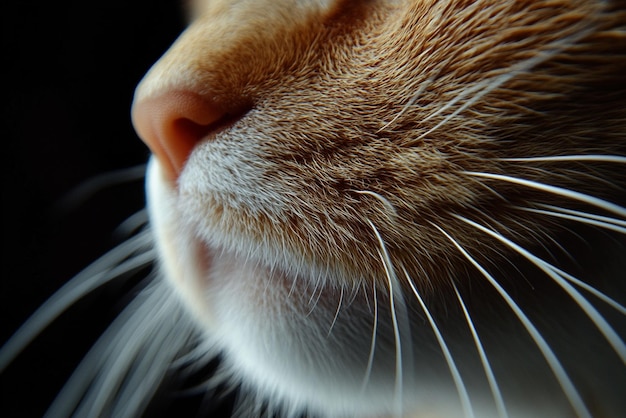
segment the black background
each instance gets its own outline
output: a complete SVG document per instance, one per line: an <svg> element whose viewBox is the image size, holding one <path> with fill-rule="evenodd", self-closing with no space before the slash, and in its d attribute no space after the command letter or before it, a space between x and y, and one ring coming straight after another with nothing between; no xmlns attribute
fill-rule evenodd
<svg viewBox="0 0 626 418"><path fill-rule="evenodd" d="M143 75L175 39L185 25L181 0L128 0L124 1L3 2L2 95L3 108L1 147L3 174L2 201L2 275L0 281L0 345L45 300L66 281L120 240L112 234L117 225L145 205L142 180L94 191L73 207L65 207L59 203L85 180L99 174L147 162L148 151L133 132L129 114L134 88ZM49 329L0 376L0 417L40 417L72 369L117 312L117 289L105 289L81 302Z"/></svg>

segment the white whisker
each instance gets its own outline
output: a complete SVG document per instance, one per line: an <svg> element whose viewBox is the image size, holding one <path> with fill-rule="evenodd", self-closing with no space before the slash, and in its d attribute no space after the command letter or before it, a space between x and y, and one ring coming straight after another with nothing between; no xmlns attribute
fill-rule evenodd
<svg viewBox="0 0 626 418"><path fill-rule="evenodd" d="M456 387L462 406L465 417L474 417L473 409L464 383L450 351L435 321L405 268L404 270L405 276L414 294L427 318L431 328L437 340L446 361Z"/></svg>
<svg viewBox="0 0 626 418"><path fill-rule="evenodd" d="M540 214L571 220L586 224L600 227L609 230L623 234L626 234L626 227L622 227L611 222L608 222L592 219L582 216L557 212L538 209L531 208L517 207L517 209L535 213ZM615 219L614 219L615 223L625 222ZM582 211L577 213L583 213ZM606 219L612 219L611 217Z"/></svg>
<svg viewBox="0 0 626 418"><path fill-rule="evenodd" d="M377 340L378 313L378 305L377 298L376 285L372 286L373 290L373 306L374 310L373 319L371 341L367 364L361 387L361 393L363 393L369 383L372 368L374 359L376 342Z"/></svg>
<svg viewBox="0 0 626 418"><path fill-rule="evenodd" d="M146 302L148 293L142 293L130 303L104 332L81 361L59 393L46 413L46 417L58 417L71 416L74 409L78 407L81 400L87 397L88 392L92 392L91 398L94 398L92 384L99 374L106 373L119 375L122 371L118 370L104 369L100 366L109 362L111 357L117 357L122 353L127 353L126 349L120 353L121 344L125 342L136 343L140 338L134 337L146 335L139 331L135 336L134 332L141 328L137 325L147 318L145 313L150 307Z"/></svg>
<svg viewBox="0 0 626 418"><path fill-rule="evenodd" d="M196 371L211 360L219 355L219 349L212 343L214 342L204 339L199 339L193 347L190 347L188 351L180 355L176 360L172 362L172 368L177 369L184 369L194 371Z"/></svg>
<svg viewBox="0 0 626 418"><path fill-rule="evenodd" d="M422 119L423 122L441 113L471 94L478 92L465 102L456 110L441 121L418 137L420 139L424 137L443 126L455 117L486 96L510 80L531 69L549 59L582 35L578 34L565 38L556 43L546 46L550 48L543 51L539 51L530 58L511 66L506 72L498 76L485 79L473 86L464 89L459 95L435 112Z"/></svg>
<svg viewBox="0 0 626 418"><path fill-rule="evenodd" d="M69 381L76 380L73 385L84 395L76 412L77 417L86 411L85 416L96 416L109 415L119 417L132 417L140 415L163 379L172 368L176 357L184 350L191 346L192 337L195 333L195 325L184 313L178 300L171 292L167 284L162 281L156 281L139 295L123 312L104 336L99 339L94 348L101 344L103 349L90 351L81 364L85 369L87 376L92 376L88 387L79 383L85 379L77 370ZM54 403L64 405L63 397L59 397Z"/></svg>
<svg viewBox="0 0 626 418"><path fill-rule="evenodd" d="M340 297L339 299L337 308L331 324L326 337L330 337L333 328L336 322L340 312L344 296L344 286L342 285L340 289Z"/></svg>
<svg viewBox="0 0 626 418"><path fill-rule="evenodd" d="M595 288L564 271L557 268L558 267L553 267L553 270L558 274L567 280L571 282L584 289L606 303L619 312L623 315L626 315L626 307L603 293L599 291Z"/></svg>
<svg viewBox="0 0 626 418"><path fill-rule="evenodd" d="M551 210L559 212L578 216L599 221L617 225L619 226L626 227L626 220L619 219L595 214L591 213L574 210L569 209L551 205L543 204L539 204L538 206Z"/></svg>
<svg viewBox="0 0 626 418"><path fill-rule="evenodd" d="M107 172L93 177L86 180L73 189L66 195L60 199L57 205L61 210L69 211L80 206L93 195L97 192L105 188L145 178L147 164L141 164L135 166Z"/></svg>
<svg viewBox="0 0 626 418"><path fill-rule="evenodd" d="M27 346L47 327L60 315L79 300L91 292L123 274L145 266L154 261L156 254L154 250L144 250L151 242L151 237L147 231L119 245L101 257L69 281L52 295L47 301L43 303L0 349L0 371L4 370L15 358ZM121 262L130 255L139 250L145 251L122 263Z"/></svg>
<svg viewBox="0 0 626 418"><path fill-rule="evenodd" d="M387 199L378 193L372 191L366 190L350 190L352 191L359 194L369 195L375 198L381 202L384 206L391 214L396 215L397 213L395 208L388 199Z"/></svg>
<svg viewBox="0 0 626 418"><path fill-rule="evenodd" d="M591 305L587 299L583 296L558 273L561 271L551 264L533 254L500 234L462 216L456 215L457 218L469 224L491 236L514 250L547 274L551 278L574 300L590 319L620 357L622 361L626 364L626 346L615 331L606 321L602 315Z"/></svg>
<svg viewBox="0 0 626 418"><path fill-rule="evenodd" d="M425 122L434 117L440 114L460 101L470 94L480 90L485 86L489 84L489 80L485 80L473 86L465 89L458 95L443 106L422 119L420 122ZM442 126L460 113L480 98L483 95L476 95L473 99L468 101L462 106L454 112L446 117L434 126L423 133L416 139L422 139Z"/></svg>
<svg viewBox="0 0 626 418"><path fill-rule="evenodd" d="M581 161L588 161L614 163L626 164L626 156L616 155L562 155L558 156L525 157L511 158L499 158L495 160L499 161L520 162L551 162L574 161L574 162Z"/></svg>
<svg viewBox="0 0 626 418"><path fill-rule="evenodd" d="M85 396L81 401L76 412L76 416L102 416L112 402L118 397L118 393L128 373L132 370L132 366L139 360L141 351L145 344L153 342L156 337L160 318L158 312L162 309L162 305L165 301L160 298L156 300L146 299L159 305L143 303L136 309L132 309L130 318L121 325L118 333L114 334L112 340L108 341L109 346L105 349L103 357L96 358L90 366L93 367L97 365L93 379L85 392ZM159 365L155 364L152 366L156 369Z"/></svg>
<svg viewBox="0 0 626 418"><path fill-rule="evenodd" d="M140 228L145 225L149 222L147 209L142 209L132 215L118 225L112 233L113 237L120 237L125 239L130 236L136 231Z"/></svg>
<svg viewBox="0 0 626 418"><path fill-rule="evenodd" d="M432 79L429 79L424 82L420 84L420 86L407 103L396 115L393 119L381 127L376 133L379 133L386 129L402 116L410 107L412 107L432 81Z"/></svg>
<svg viewBox="0 0 626 418"><path fill-rule="evenodd" d="M499 416L504 418L508 417L508 415L501 392L483 346L474 325L470 315L464 302L455 284L454 289L464 314L481 360L496 406Z"/></svg>
<svg viewBox="0 0 626 418"><path fill-rule="evenodd" d="M119 390L120 396L115 398L115 406L112 412L112 416L136 416L136 412L144 409L146 400L150 399L158 387L157 383L162 381L181 348L190 339L193 329L189 321L182 323L182 315L174 315L177 301L170 296L166 296L156 314L157 320L152 322L153 326L153 332L149 334L149 339L137 356L129 378L125 379L124 384Z"/></svg>
<svg viewBox="0 0 626 418"><path fill-rule="evenodd" d="M308 301L308 305L310 305L310 309L309 310L305 316L307 317L310 316L317 306L322 295L324 289L325 288L317 283L316 283L311 293L311 295Z"/></svg>
<svg viewBox="0 0 626 418"><path fill-rule="evenodd" d="M586 203L616 214L622 217L626 218L626 208L620 206L602 199L598 198L582 193L559 187L520 178L497 174L477 172L463 172L466 174L474 176L504 181L525 186Z"/></svg>
<svg viewBox="0 0 626 418"><path fill-rule="evenodd" d="M394 338L396 353L394 396L395 416L401 415L403 402L403 386L404 382L403 367L404 354L403 352L401 331L398 318L398 310L402 309L405 319L406 319L406 308L395 271L383 240L374 224L369 219L368 221L375 234L380 246L378 252L384 267L389 289L389 299L390 311L392 318L392 324L394 332ZM407 327L404 327L404 335L408 331ZM409 354L411 351L410 347L407 346ZM406 326L408 320L404 320Z"/></svg>
<svg viewBox="0 0 626 418"><path fill-rule="evenodd" d="M579 417L588 418L592 417L574 385L556 356L539 331L523 311L505 290L490 273L467 252L458 242L439 226L435 225L453 244L461 253L488 281L500 295L523 325L537 346L553 372L570 403Z"/></svg>

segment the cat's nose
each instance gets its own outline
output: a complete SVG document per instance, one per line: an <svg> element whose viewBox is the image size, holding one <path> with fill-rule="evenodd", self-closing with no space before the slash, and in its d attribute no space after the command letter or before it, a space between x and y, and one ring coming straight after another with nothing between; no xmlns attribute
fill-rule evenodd
<svg viewBox="0 0 626 418"><path fill-rule="evenodd" d="M222 119L225 113L199 95L189 91L170 90L152 97L137 100L133 103L131 113L134 127L139 136L147 145L159 161L167 178L172 181L176 181L195 145L208 135Z"/></svg>

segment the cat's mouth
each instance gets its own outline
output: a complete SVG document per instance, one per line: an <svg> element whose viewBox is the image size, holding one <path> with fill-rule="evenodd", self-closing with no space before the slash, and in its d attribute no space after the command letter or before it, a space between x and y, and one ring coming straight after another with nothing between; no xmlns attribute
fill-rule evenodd
<svg viewBox="0 0 626 418"><path fill-rule="evenodd" d="M171 283L173 288L184 301L194 314L197 319L210 318L202 297L203 289L201 278L205 277L215 257L214 251L197 239L190 239L188 234L183 233L185 221L176 210L177 191L167 177L167 169L153 156L149 163L147 173L147 197L155 242L158 252L161 272L165 279Z"/></svg>
<svg viewBox="0 0 626 418"><path fill-rule="evenodd" d="M163 274L202 326L211 329L215 328L216 322L223 318L216 318L215 314L224 299L220 295L226 288L254 298L264 293L260 287L267 277L271 277L276 280L283 278L285 283L290 282L284 273L278 271L250 258L237 255L234 251L208 243L197 235L197 225L177 210L178 191L166 177L163 167L154 156L149 163L147 176L148 204L155 237L155 244L159 253L160 267Z"/></svg>

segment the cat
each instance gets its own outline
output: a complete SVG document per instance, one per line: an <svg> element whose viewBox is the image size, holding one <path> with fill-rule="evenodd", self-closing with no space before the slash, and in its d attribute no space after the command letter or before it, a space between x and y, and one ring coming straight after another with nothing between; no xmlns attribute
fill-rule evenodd
<svg viewBox="0 0 626 418"><path fill-rule="evenodd" d="M0 351L0 370L61 309L97 286L157 259L151 282L117 319L78 368L49 411L49 416L140 416L172 369L187 376L220 357L218 369L197 389L209 392L221 385L238 392L234 416L391 417L618 417L626 413L626 272L626 3L622 1L470 1L190 0L190 25L137 86L131 115L136 131L152 151L146 182L150 226L88 268L55 297Z"/></svg>

